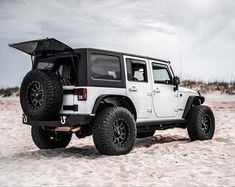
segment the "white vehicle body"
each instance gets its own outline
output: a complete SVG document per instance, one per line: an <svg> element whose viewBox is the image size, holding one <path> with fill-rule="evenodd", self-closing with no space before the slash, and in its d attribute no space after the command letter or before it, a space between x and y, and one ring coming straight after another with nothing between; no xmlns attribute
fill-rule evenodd
<svg viewBox="0 0 235 187"><path fill-rule="evenodd" d="M74 132L79 139L91 135L92 135L95 146L101 154L112 155L116 155L127 154L133 149L136 138L143 138L153 136L156 130L161 130L178 127L179 128L187 128L189 136L191 140L207 140L212 138L215 130L215 122L212 110L207 106L200 105L204 102L204 98L198 92L188 89L179 87L180 79L174 74L169 61L124 53L98 49L84 48L74 49L55 39L51 38L29 41L9 45L32 56L32 70L27 73L22 82L20 92L20 100L23 111L23 123L31 126L31 132L32 138L36 146L41 149L65 148L69 143Z"/></svg>
<svg viewBox="0 0 235 187"><path fill-rule="evenodd" d="M183 115L185 107L190 96L199 96L198 92L190 89L179 87L179 89L175 90L175 85L171 84L155 83L154 81L153 68L152 64L157 64L165 66L169 72L169 76L173 79L174 75L169 63L149 59L123 55L124 64L125 66L126 88L99 87L86 87L64 86L64 90L69 90L74 89L85 88L87 91L87 101L80 101L77 99L77 95L70 94L65 96L64 94L63 105L78 105L78 111L68 110L63 110L63 106L60 113L62 115L66 115L70 114L75 115L79 114L83 115L96 116L92 111L96 101L99 96L104 94L109 95L115 95L128 97L133 103L137 113L137 117L136 122L146 122L168 120L172 120L183 119ZM139 60L146 62L148 82L136 82L127 80L126 58L132 59Z"/></svg>

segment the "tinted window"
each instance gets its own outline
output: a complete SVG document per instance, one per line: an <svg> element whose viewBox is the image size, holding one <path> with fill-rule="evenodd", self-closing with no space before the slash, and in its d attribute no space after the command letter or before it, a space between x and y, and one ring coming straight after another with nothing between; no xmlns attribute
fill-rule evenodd
<svg viewBox="0 0 235 187"><path fill-rule="evenodd" d="M44 69L51 70L54 65L53 63L43 62L39 62L37 65L37 69Z"/></svg>
<svg viewBox="0 0 235 187"><path fill-rule="evenodd" d="M145 61L138 60L132 59L126 59L127 71L128 80L130 81L143 82L147 82L147 72L146 65Z"/></svg>
<svg viewBox="0 0 235 187"><path fill-rule="evenodd" d="M74 66L71 61L71 57L67 58L61 58L49 60L45 60L36 62L36 69L43 69L53 71L61 80L63 84L64 85L68 85L75 84L77 78L76 77L76 70L74 67ZM76 62L76 59L73 60Z"/></svg>
<svg viewBox="0 0 235 187"><path fill-rule="evenodd" d="M168 71L167 66L160 65L154 64L153 65L153 72L154 82L157 83L171 84L172 80L171 82L171 77Z"/></svg>
<svg viewBox="0 0 235 187"><path fill-rule="evenodd" d="M93 78L100 79L119 80L121 79L120 66L120 60L118 57L114 56L104 55L96 54L92 54L90 58L91 66L91 75Z"/></svg>

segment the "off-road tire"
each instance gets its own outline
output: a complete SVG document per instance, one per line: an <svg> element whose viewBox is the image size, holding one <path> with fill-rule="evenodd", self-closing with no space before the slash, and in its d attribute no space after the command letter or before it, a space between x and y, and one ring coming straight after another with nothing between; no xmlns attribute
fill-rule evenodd
<svg viewBox="0 0 235 187"><path fill-rule="evenodd" d="M20 100L23 111L26 116L34 120L50 120L55 119L61 108L63 100L63 88L61 83L59 79L55 74L54 72L47 70L36 69L27 73L22 82L20 92ZM32 104L30 102L30 98L29 94L31 89L31 85L36 83L40 85L42 89L42 93L43 93L41 97L42 98L41 105L37 108L33 108Z"/></svg>
<svg viewBox="0 0 235 187"><path fill-rule="evenodd" d="M40 149L50 149L61 148L65 148L69 143L71 139L72 135L72 133L64 132L57 132L45 130L40 126L32 126L31 131L31 135L34 142L36 146Z"/></svg>
<svg viewBox="0 0 235 187"><path fill-rule="evenodd" d="M187 124L187 129L189 136L192 141L199 140L207 140L212 139L215 129L215 122L214 115L210 107L202 105L199 105L192 108L189 113ZM207 120L207 124L206 122Z"/></svg>
<svg viewBox="0 0 235 187"><path fill-rule="evenodd" d="M121 107L109 107L100 112L96 118L95 119L93 125L93 139L95 146L97 149L101 154L110 155L120 155L129 153L133 148L135 143L136 137L136 127L133 115L126 109ZM123 140L123 144L117 145L118 143L115 141L119 138L116 138L115 131L116 133L118 125L119 126L125 126L125 130L119 132L121 133L126 132L125 135L125 139Z"/></svg>
<svg viewBox="0 0 235 187"><path fill-rule="evenodd" d="M149 132L137 133L137 138L141 139L139 138L145 138L153 136L155 133L155 131L153 131Z"/></svg>

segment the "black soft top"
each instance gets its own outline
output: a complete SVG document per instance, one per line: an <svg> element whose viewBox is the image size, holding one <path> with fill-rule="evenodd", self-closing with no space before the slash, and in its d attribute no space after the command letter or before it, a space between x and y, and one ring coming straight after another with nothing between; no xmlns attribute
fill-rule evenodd
<svg viewBox="0 0 235 187"><path fill-rule="evenodd" d="M117 53L120 54L130 56L143 58L160 61L162 62L169 63L169 61L164 60L150 57L126 53L113 51L100 49L88 48L80 48L74 49L60 41L54 38L47 38L45 39L35 40L17 43L9 44L9 46L19 50L28 54L32 56L39 55L44 53L48 54L52 54L62 52L70 52L76 50L96 51L117 54Z"/></svg>

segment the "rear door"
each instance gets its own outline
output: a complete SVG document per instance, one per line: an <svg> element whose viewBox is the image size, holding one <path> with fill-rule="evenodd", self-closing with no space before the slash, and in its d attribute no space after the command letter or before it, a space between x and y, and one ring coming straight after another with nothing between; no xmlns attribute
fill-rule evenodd
<svg viewBox="0 0 235 187"><path fill-rule="evenodd" d="M152 101L151 86L148 73L148 68L147 64L148 62L146 59L134 57L124 56L124 59L126 67L127 80L126 84L127 92L127 96L131 99L135 106L137 113L137 118L149 118L152 112Z"/></svg>

